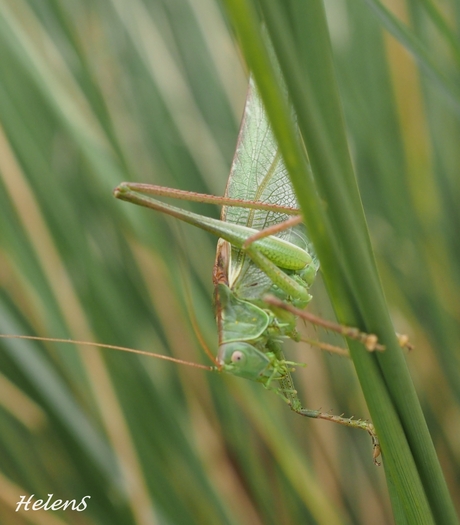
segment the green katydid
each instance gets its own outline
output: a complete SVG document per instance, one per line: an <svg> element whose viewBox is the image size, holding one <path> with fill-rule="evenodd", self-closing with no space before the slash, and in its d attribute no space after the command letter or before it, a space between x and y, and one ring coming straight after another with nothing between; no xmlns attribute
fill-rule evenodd
<svg viewBox="0 0 460 525"><path fill-rule="evenodd" d="M215 234L219 237L213 279L215 287L216 314L219 334L219 348L214 369L259 382L283 397L293 411L307 417L324 419L345 425L366 430L372 436L375 464L380 453L377 436L371 423L304 408L297 395L291 375L295 363L286 360L282 350L282 342L284 338L300 339L295 327L296 318L311 299L309 289L320 266L300 218L297 201L255 85L251 80L237 147L224 197L215 197L139 183L122 183L113 191L117 198L163 212ZM221 220L204 217L157 200L158 195L223 205ZM363 341L371 349L382 349L374 337L355 330L328 323L327 327Z"/></svg>

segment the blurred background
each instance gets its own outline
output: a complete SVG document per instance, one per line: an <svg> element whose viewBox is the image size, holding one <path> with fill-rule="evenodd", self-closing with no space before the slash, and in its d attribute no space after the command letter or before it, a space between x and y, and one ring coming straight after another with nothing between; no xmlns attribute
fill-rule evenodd
<svg viewBox="0 0 460 525"><path fill-rule="evenodd" d="M247 74L221 4L216 0L42 0L0 0L0 333L59 337L116 344L209 364L193 331L193 316L211 350L216 348L211 278L216 239L153 212L114 200L111 190L123 180L147 182L198 192L223 194L235 146L247 85ZM280 524L392 524L383 469L374 467L367 434L295 416L277 396L249 382L150 358L74 345L2 340L0 356L0 519L1 523L92 524ZM450 490L460 494L459 268L459 137L460 5L453 0L385 1L392 19L376 0L325 1L352 153L376 255L397 331L409 334L416 348L406 356ZM366 418L367 412L350 361L291 344L288 355L309 365L296 373L298 391L306 406ZM14 512L21 495L76 501L91 495L86 511ZM312 311L331 319L333 315L320 277L313 290ZM219 217L217 207L190 203L195 212ZM312 331L312 336L341 343L328 334Z"/></svg>

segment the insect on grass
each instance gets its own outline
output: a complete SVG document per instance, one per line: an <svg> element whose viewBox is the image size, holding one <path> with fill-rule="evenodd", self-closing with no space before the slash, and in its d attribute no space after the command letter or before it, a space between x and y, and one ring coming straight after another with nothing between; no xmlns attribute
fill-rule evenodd
<svg viewBox="0 0 460 525"><path fill-rule="evenodd" d="M113 345L29 336L2 336L95 346L145 355L214 372L223 372L256 382L280 396L296 414L311 418L322 419L367 431L372 437L374 463L379 464L380 447L373 425L367 421L339 416L303 407L294 385L292 374L294 367L305 365L288 360L283 353L283 341L289 338L295 341L303 340L296 329L296 318L302 317L309 321L361 341L370 350L382 350L375 336L320 319L304 311L312 297L309 291L319 268L319 263L300 217L296 198L255 85L251 79L237 147L224 197L217 197L139 183L122 183L113 191L116 198L160 211L219 236L213 274L216 311L219 338L217 357L208 352L213 363L209 366L193 363L167 356ZM221 220L199 215L157 200L158 196L217 204L222 206ZM336 349L323 343L314 343L330 352Z"/></svg>
<svg viewBox="0 0 460 525"><path fill-rule="evenodd" d="M294 412L307 417L329 420L344 425L365 430L371 435L374 449L374 462L381 452L372 423L304 408L297 394L291 373L297 365L304 366L286 359L282 348L284 339L302 340L296 329L297 316L307 316L312 323L317 317L302 312L312 298L309 291L319 268L319 263L300 217L296 197L255 85L251 79L237 147L224 197L217 197L139 183L122 183L113 191L117 198L162 212L219 236L213 274L214 291L219 340L217 357L211 356L215 364L213 370L224 372L260 383L283 398ZM158 200L158 196L217 204L222 206L221 220L201 216ZM370 350L382 350L375 336L329 322L327 327L360 341Z"/></svg>

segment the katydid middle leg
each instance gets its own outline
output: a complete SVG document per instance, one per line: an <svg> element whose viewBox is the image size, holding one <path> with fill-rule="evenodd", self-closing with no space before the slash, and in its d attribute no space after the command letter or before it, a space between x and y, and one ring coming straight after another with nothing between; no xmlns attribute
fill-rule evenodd
<svg viewBox="0 0 460 525"><path fill-rule="evenodd" d="M376 335L360 331L358 328L344 325L326 320L307 311L299 309L282 301L276 297L271 295L265 295L264 300L268 305L283 309L313 324L335 332L340 334L347 338L359 341L364 345L367 350L372 351L376 350L381 351L385 350L385 346L379 343ZM403 348L410 350L414 347L408 340L407 336L396 333L399 345Z"/></svg>

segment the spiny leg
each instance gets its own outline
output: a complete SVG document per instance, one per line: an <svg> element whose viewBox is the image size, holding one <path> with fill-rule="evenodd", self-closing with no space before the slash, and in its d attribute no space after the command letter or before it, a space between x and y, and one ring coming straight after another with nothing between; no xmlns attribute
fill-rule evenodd
<svg viewBox="0 0 460 525"><path fill-rule="evenodd" d="M323 412L319 410L314 410L303 407L299 398L293 382L291 374L287 373L285 377L279 380L280 387L279 392L282 394L292 410L296 413L303 416L315 419L322 419L353 428L365 430L371 436L373 451L373 460L375 465L380 466L378 459L381 453L379 440L374 427L372 423L360 419L356 420Z"/></svg>
<svg viewBox="0 0 460 525"><path fill-rule="evenodd" d="M377 335L373 334L369 334L362 332L357 328L343 325L327 320L326 320L307 311L299 309L271 295L266 295L263 299L266 303L272 306L284 309L305 320L313 324L338 333L345 337L359 341L365 346L367 350L372 351L376 350L381 351L385 350L385 346L378 343Z"/></svg>
<svg viewBox="0 0 460 525"><path fill-rule="evenodd" d="M385 350L385 346L378 343L378 339L376 335L362 332L356 327L351 327L326 320L305 310L301 310L289 304L282 301L276 297L271 295L266 295L263 299L267 304L284 309L297 316L313 324L338 333L345 337L359 341L365 346L367 350L372 351L376 350L381 351ZM398 343L401 347L411 351L415 347L410 343L407 335L396 333Z"/></svg>
<svg viewBox="0 0 460 525"><path fill-rule="evenodd" d="M414 349L414 345L410 343L409 338L406 334L400 334L396 332L396 336L398 341L398 343L401 348L405 348L409 351L413 350Z"/></svg>
<svg viewBox="0 0 460 525"><path fill-rule="evenodd" d="M326 352L332 353L338 355L342 357L350 357L349 351L344 348L334 345L313 339L307 338L300 335L297 340L308 344L316 347Z"/></svg>
<svg viewBox="0 0 460 525"><path fill-rule="evenodd" d="M373 461L376 466L380 466L382 464L377 460L381 454L380 443L373 424L367 421L359 419L355 420L352 418L346 418L342 416L338 416L328 413L324 413L319 410L313 410L300 407L294 408L291 404L291 409L295 412L306 417L318 419L322 419L333 422L353 428L365 429L371 437L373 450Z"/></svg>

